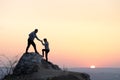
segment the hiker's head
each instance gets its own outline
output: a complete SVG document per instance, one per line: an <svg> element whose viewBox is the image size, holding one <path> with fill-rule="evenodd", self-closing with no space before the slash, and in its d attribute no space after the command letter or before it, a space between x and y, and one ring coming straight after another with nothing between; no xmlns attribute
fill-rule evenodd
<svg viewBox="0 0 120 80"><path fill-rule="evenodd" d="M46 38L43 39L46 43L47 39Z"/></svg>
<svg viewBox="0 0 120 80"><path fill-rule="evenodd" d="M35 31L36 34L38 31L38 29L33 30Z"/></svg>

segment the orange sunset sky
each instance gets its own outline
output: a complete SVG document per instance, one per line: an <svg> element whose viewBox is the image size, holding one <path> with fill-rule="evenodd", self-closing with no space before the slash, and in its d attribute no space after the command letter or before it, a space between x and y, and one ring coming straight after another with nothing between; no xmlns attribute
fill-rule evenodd
<svg viewBox="0 0 120 80"><path fill-rule="evenodd" d="M28 34L36 28L40 29L37 35L40 39L47 38L49 42L51 51L50 50L49 56L49 60L54 63L59 65L61 67L89 67L90 65L94 65L97 67L120 67L120 0L0 0L0 55L5 55L12 59L14 56L19 55L19 58L25 51L25 49L27 45L27 42ZM35 40L35 42L37 46L37 50L41 53L41 49L43 48L42 44L39 41ZM30 51L34 51L32 45L29 50Z"/></svg>

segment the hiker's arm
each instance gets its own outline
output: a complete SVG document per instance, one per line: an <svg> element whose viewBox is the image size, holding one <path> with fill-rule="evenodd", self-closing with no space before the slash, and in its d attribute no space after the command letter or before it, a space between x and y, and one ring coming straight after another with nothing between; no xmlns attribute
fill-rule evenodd
<svg viewBox="0 0 120 80"><path fill-rule="evenodd" d="M41 39L40 43L41 41L42 45L45 45Z"/></svg>
<svg viewBox="0 0 120 80"><path fill-rule="evenodd" d="M36 39L40 41L41 43L42 39L41 41L36 35Z"/></svg>

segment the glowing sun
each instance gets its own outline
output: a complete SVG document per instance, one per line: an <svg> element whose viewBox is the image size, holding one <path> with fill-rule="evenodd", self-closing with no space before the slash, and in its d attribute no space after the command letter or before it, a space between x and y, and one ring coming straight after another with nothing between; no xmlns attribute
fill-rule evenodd
<svg viewBox="0 0 120 80"><path fill-rule="evenodd" d="M90 68L93 69L97 67L95 65L91 65Z"/></svg>

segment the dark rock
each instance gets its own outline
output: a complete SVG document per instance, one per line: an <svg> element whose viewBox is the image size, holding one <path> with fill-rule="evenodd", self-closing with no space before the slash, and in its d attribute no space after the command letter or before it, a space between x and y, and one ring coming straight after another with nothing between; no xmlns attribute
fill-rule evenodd
<svg viewBox="0 0 120 80"><path fill-rule="evenodd" d="M62 76L54 77L51 79L47 79L50 80L80 80L80 79L73 75L60 75Z"/></svg>
<svg viewBox="0 0 120 80"><path fill-rule="evenodd" d="M32 53L24 53L22 57L20 59L18 63L13 71L13 74L16 75L21 75L30 74L34 72L37 72L40 68L43 69L49 69L60 70L60 68L56 65L55 65L50 62L48 62L45 60L43 58L40 54L34 53L30 52Z"/></svg>
<svg viewBox="0 0 120 80"><path fill-rule="evenodd" d="M41 55L33 52L29 53L24 53L15 67L13 71L13 74L9 75L6 75L3 80L90 80L90 76L88 74L84 73L73 72L67 71L63 71L59 68L60 67L50 62L48 62L44 59L43 58Z"/></svg>
<svg viewBox="0 0 120 80"><path fill-rule="evenodd" d="M62 70L57 66L59 65L54 65L53 63L49 62L45 61L47 60L42 59L41 62L43 67L47 69L51 69L58 70Z"/></svg>
<svg viewBox="0 0 120 80"><path fill-rule="evenodd" d="M90 76L89 75L85 73L81 73L81 77L82 77L86 80L90 80Z"/></svg>

